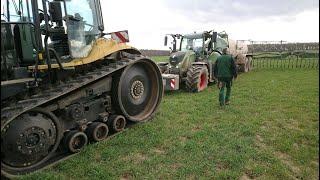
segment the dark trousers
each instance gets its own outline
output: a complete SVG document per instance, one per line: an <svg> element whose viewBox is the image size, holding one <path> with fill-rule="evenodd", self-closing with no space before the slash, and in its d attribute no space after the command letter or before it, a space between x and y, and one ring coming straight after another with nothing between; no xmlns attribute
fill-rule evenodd
<svg viewBox="0 0 320 180"><path fill-rule="evenodd" d="M220 105L223 105L230 100L231 90L232 82L232 78L218 78L219 84L218 83L220 91L219 92L219 99ZM226 95L225 92L225 87L226 89Z"/></svg>

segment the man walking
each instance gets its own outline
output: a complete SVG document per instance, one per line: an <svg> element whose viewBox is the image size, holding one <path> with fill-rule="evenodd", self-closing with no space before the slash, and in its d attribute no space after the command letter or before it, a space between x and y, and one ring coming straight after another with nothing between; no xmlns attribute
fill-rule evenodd
<svg viewBox="0 0 320 180"><path fill-rule="evenodd" d="M232 80L237 78L237 70L236 65L234 59L230 54L229 56L229 49L224 47L223 51L223 55L217 58L217 59L214 66L214 75L218 80L218 86L220 90L219 94L219 98L220 106L229 105L230 101L231 88L232 84ZM224 91L226 87L227 91L226 89L226 96L224 92Z"/></svg>

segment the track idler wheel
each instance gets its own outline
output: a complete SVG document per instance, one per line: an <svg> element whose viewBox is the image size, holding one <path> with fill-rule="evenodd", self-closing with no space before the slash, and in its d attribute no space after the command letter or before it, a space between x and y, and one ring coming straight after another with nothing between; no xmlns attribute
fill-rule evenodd
<svg viewBox="0 0 320 180"><path fill-rule="evenodd" d="M106 138L108 134L109 130L107 125L104 123L98 122L94 122L90 124L86 131L86 133L89 137L89 139L94 141L97 142L102 140Z"/></svg>
<svg viewBox="0 0 320 180"><path fill-rule="evenodd" d="M108 121L107 122L108 126L112 132L116 133L117 132L123 131L126 125L126 120L123 116L119 115L113 115L111 116L110 116Z"/></svg>
<svg viewBox="0 0 320 180"><path fill-rule="evenodd" d="M163 94L163 89L162 78L161 73L156 63L149 59L141 59L126 67L125 69L114 76L112 89L113 97L112 101L115 108L118 114L123 114L127 120L137 122L142 121L146 121L153 117L161 101Z"/></svg>
<svg viewBox="0 0 320 180"><path fill-rule="evenodd" d="M70 152L75 153L81 151L81 149L87 145L88 141L87 135L84 133L77 130L75 130L67 132L66 137L65 135L64 143L66 147Z"/></svg>
<svg viewBox="0 0 320 180"><path fill-rule="evenodd" d="M40 108L36 108L20 115L14 119L2 129L1 136L1 173L7 176L22 174L38 169L52 156L57 149L62 135L59 121L55 115Z"/></svg>

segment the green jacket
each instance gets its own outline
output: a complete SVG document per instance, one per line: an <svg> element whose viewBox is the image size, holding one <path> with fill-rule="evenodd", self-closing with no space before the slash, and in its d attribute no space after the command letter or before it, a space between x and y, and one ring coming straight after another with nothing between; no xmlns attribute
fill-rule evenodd
<svg viewBox="0 0 320 180"><path fill-rule="evenodd" d="M222 55L217 58L217 59L214 66L214 76L217 78L230 78L237 77L237 70L236 65L234 59L231 55Z"/></svg>

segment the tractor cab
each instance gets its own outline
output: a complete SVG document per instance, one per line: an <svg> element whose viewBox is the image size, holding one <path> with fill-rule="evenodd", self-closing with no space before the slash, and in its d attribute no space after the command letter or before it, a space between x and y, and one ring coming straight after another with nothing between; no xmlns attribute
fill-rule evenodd
<svg viewBox="0 0 320 180"><path fill-rule="evenodd" d="M16 87L18 86L27 87L37 86L37 81L41 79L46 79L54 83L59 77L52 75L53 71L51 65L59 65L60 69L63 69L62 63L68 63L75 59L87 57L92 48L93 44L101 35L104 28L99 0L7 0L1 1L1 80L3 87L8 87L16 89L25 89ZM41 65L45 66L42 72L38 70ZM14 90L9 90L15 94L20 92ZM24 79L20 81L13 81L16 79ZM9 92L5 96L12 96ZM65 76L60 73L61 77Z"/></svg>
<svg viewBox="0 0 320 180"><path fill-rule="evenodd" d="M170 34L173 39L173 43L172 41L173 48L170 47L171 51L169 59L169 69L171 69L171 73L178 74L182 73L180 74L186 73L187 69L190 65L192 63L200 61L205 61L213 50L213 44L216 39L214 35L212 35L216 33L211 33L212 31L208 32L206 31L202 33L195 33L191 34L181 35ZM178 49L176 48L177 40L178 38L180 41L180 45ZM167 35L165 38L165 47L167 44Z"/></svg>
<svg viewBox="0 0 320 180"><path fill-rule="evenodd" d="M216 42L214 44L214 50L221 53L224 48L229 47L229 44L228 35L224 30L223 32L217 33Z"/></svg>
<svg viewBox="0 0 320 180"><path fill-rule="evenodd" d="M5 39L1 52L7 54L1 59L9 64L23 66L34 65L39 53L44 52L48 50L51 56L59 56L53 58L62 58L71 57L68 59L86 57L91 50L92 42L97 39L103 30L103 22L101 13L100 2L97 0L67 0L63 1L59 0L6 0L1 2L1 31L2 35Z"/></svg>
<svg viewBox="0 0 320 180"><path fill-rule="evenodd" d="M185 52L189 51L193 51L195 53L196 57L200 57L204 55L204 39L203 34L187 34L189 35L184 35L181 41L180 46L180 51Z"/></svg>

